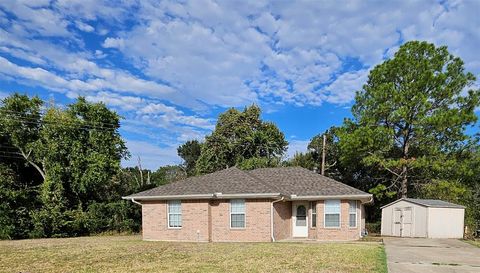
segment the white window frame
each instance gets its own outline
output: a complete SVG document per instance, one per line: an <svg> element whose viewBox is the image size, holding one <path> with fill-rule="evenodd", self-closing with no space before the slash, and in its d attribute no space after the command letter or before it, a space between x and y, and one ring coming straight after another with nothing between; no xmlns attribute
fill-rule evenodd
<svg viewBox="0 0 480 273"><path fill-rule="evenodd" d="M358 205L356 200L352 200L350 201L349 202L349 218L348 222L349 228L357 228L358 224L357 225L358 219L358 212L357 214ZM355 214L355 226L351 226L350 223L350 217L352 214ZM355 212L353 213L350 210L352 204L355 204Z"/></svg>
<svg viewBox="0 0 480 273"><path fill-rule="evenodd" d="M181 200L170 200L168 201L167 202L167 228L170 229L181 229L183 225L182 212L182 204ZM175 227L170 225L170 215L180 215L181 226L177 227L179 226ZM172 202L178 202L180 205L180 213L170 213L169 206L170 208L170 203L174 203Z"/></svg>
<svg viewBox="0 0 480 273"><path fill-rule="evenodd" d="M336 199L329 199L324 201L324 228L327 229L340 229L341 227L341 207L341 201ZM339 214L338 212L339 218L339 225L334 227L327 227L326 224L327 206L327 203L330 202L338 202L338 203L340 207ZM328 214L330 214L329 212Z"/></svg>
<svg viewBox="0 0 480 273"><path fill-rule="evenodd" d="M246 203L245 199L231 199L229 202L229 223L230 229L240 229L238 230L246 229L246 209ZM232 227L232 201L243 201L244 207L244 213L243 211L244 219L244 226L242 227ZM237 214L241 214L239 213L234 213Z"/></svg>
<svg viewBox="0 0 480 273"><path fill-rule="evenodd" d="M312 228L316 228L318 224L318 215L316 205L317 207L317 202L315 201L311 201L310 204L311 215L310 226ZM313 226L313 215L315 214L315 226ZM313 212L315 208L315 212L314 214Z"/></svg>

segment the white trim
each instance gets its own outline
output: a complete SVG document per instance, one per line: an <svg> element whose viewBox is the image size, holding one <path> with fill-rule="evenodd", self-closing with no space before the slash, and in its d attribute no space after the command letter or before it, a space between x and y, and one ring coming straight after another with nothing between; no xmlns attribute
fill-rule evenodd
<svg viewBox="0 0 480 273"><path fill-rule="evenodd" d="M317 201L310 201L310 212L311 216L310 221L310 228L312 229L316 229L318 220L317 205ZM315 207L315 224L315 228L313 225L313 207Z"/></svg>
<svg viewBox="0 0 480 273"><path fill-rule="evenodd" d="M326 212L327 202L324 202L324 210L323 208L324 216L324 228L327 229L341 229L341 210L342 210L341 207L342 203L341 200L337 199L333 199L331 200L324 200L327 201L338 201L340 206L340 210L338 214L339 216L339 226L337 227L327 227L326 224Z"/></svg>
<svg viewBox="0 0 480 273"><path fill-rule="evenodd" d="M182 201L180 200L170 200L166 202L167 216L167 228L170 229L180 229L183 227L182 206ZM180 215L180 218L181 226L177 227L174 227L170 226L170 214ZM170 213L169 210L170 204L168 204L172 201L176 201L180 202L180 213Z"/></svg>
<svg viewBox="0 0 480 273"><path fill-rule="evenodd" d="M246 203L245 199L231 199L229 202L229 223L230 229L237 230L242 230L246 229ZM244 227L232 227L232 208L232 200L242 200L244 204ZM239 214L241 213L237 213L235 214Z"/></svg>
<svg viewBox="0 0 480 273"><path fill-rule="evenodd" d="M374 200L372 199L374 195L369 194L365 194L361 195L320 195L304 196L290 195L287 200L303 200L308 201L327 200L358 200L363 202L361 203L369 203Z"/></svg>
<svg viewBox="0 0 480 273"><path fill-rule="evenodd" d="M349 200L348 205L349 203L349 209L348 213L349 217L348 223L348 227L352 229L356 229L358 226L358 215L357 208L358 210L358 205L356 200ZM350 205L351 201L353 203L352 201L354 201L355 207L355 226L351 226L350 223L350 215L354 213L351 213L350 210Z"/></svg>

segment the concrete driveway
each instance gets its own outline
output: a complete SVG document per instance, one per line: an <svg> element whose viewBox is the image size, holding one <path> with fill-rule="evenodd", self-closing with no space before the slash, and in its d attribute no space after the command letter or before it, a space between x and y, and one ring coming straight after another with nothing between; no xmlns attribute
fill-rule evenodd
<svg viewBox="0 0 480 273"><path fill-rule="evenodd" d="M471 245L456 239L431 239L409 238L385 238L384 241L387 257L388 273L397 273L422 272L426 273L433 272L437 273L450 272L473 272L480 273L480 248Z"/></svg>

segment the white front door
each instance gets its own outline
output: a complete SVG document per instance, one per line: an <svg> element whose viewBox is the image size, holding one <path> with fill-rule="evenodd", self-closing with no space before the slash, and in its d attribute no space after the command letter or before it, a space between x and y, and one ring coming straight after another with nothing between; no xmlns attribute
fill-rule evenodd
<svg viewBox="0 0 480 273"><path fill-rule="evenodd" d="M308 237L308 203L304 202L292 202L292 213L293 227L292 234L293 232L293 237Z"/></svg>

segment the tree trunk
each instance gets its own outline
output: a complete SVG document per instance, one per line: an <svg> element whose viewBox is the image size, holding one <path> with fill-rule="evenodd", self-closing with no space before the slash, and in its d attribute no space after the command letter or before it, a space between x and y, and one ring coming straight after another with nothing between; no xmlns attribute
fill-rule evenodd
<svg viewBox="0 0 480 273"><path fill-rule="evenodd" d="M406 163L405 162L402 168L402 174L401 191L401 197L403 198L407 198L407 194L408 180L407 176L408 170Z"/></svg>
<svg viewBox="0 0 480 273"><path fill-rule="evenodd" d="M401 192L401 197L403 198L407 198L408 184L408 161L409 143L409 139L410 138L406 137L405 142L403 146L403 153L402 172ZM409 135L408 133L407 136Z"/></svg>
<svg viewBox="0 0 480 273"><path fill-rule="evenodd" d="M27 155L21 148L17 147L19 149L20 153L20 155L24 157L24 158L27 162L28 163L36 169L42 177L45 182L46 176L46 175L44 171L40 166L35 163L34 162L30 160L30 155L32 151L30 151Z"/></svg>

